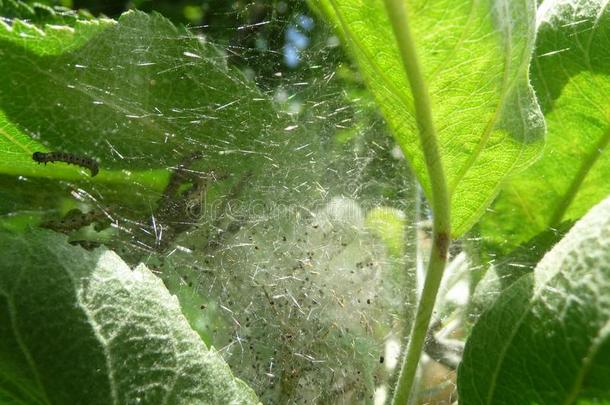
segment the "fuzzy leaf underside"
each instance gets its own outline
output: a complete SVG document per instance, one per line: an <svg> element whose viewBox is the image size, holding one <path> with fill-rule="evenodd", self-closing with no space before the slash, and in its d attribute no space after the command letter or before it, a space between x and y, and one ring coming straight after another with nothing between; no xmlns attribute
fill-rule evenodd
<svg viewBox="0 0 610 405"><path fill-rule="evenodd" d="M573 227L570 231L540 262L533 273L521 277L501 294L493 306L479 318L468 340L458 374L458 387L461 402L469 404L515 404L534 403L541 404L610 403L610 296L610 201L610 197L594 208Z"/></svg>
<svg viewBox="0 0 610 405"><path fill-rule="evenodd" d="M182 314L176 298L171 296L160 280L142 264L132 271L114 252L100 249L91 252L68 244L65 237L46 231L33 231L22 236L0 231L0 244L3 254L0 266L0 315L3 327L0 331L0 391L17 402L44 404L125 404L129 403L160 404L257 403L256 395L241 381L233 377L227 365L214 349L208 350Z"/></svg>

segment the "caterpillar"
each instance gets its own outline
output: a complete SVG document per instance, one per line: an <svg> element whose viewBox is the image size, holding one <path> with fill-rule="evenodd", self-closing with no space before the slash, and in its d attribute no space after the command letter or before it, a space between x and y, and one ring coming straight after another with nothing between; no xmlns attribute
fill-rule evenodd
<svg viewBox="0 0 610 405"><path fill-rule="evenodd" d="M47 153L41 152L34 152L32 156L33 160L39 163L43 163L46 165L47 162L52 162L58 161L76 165L89 169L92 177L96 176L99 171L99 163L94 159L86 157L74 155L74 154L63 152L51 152Z"/></svg>
<svg viewBox="0 0 610 405"><path fill-rule="evenodd" d="M98 232L106 228L110 225L107 215L103 212L98 210L95 210L83 213L80 209L76 208L71 210L61 219L52 219L42 223L41 227L57 231L57 232L68 233L72 232L89 225L95 223L94 229Z"/></svg>

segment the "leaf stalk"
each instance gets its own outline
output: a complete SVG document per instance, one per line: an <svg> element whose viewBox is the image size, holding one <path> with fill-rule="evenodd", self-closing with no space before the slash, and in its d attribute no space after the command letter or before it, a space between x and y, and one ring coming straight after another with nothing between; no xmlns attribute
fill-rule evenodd
<svg viewBox="0 0 610 405"><path fill-rule="evenodd" d="M424 285L411 331L410 338L393 397L393 405L406 405L413 389L418 363L421 356L434 306L447 260L451 232L450 223L450 202L438 144L438 140L433 121L430 96L421 69L410 28L404 0L383 0L395 35L414 101L414 106L420 141L431 186L430 202L433 214L433 243L427 269Z"/></svg>

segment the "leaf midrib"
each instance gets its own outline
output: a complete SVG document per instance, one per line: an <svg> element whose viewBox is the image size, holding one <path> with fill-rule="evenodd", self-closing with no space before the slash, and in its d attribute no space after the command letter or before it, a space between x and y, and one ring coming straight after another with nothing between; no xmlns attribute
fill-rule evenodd
<svg viewBox="0 0 610 405"><path fill-rule="evenodd" d="M511 69L514 65L510 63L513 55L512 50L512 40L510 29L510 25L507 25L509 31L508 36L508 49L505 53L505 61L501 87L503 90L500 94L496 108L494 113L484 130L475 149L466 161L458 171L453 180L449 185L449 191L451 195L478 159L488 142L490 138L503 106L515 85L522 77L529 64L529 58L520 57L521 64L514 76L514 80L509 80ZM335 0L330 0L337 18L341 25L343 31L350 42L367 60L369 65L373 70L386 88L403 103L403 107L409 106L409 101L404 94L405 93L400 91L374 61L375 60L366 49L358 40L351 31ZM459 40L455 43L450 52L451 56L455 54L466 36L466 30L464 30ZM475 6L481 2L478 0L472 2L471 11L468 18L469 22L474 16ZM522 54L533 51L529 44L523 48ZM443 70L443 64L439 64L434 72ZM402 109L409 114L409 118L413 119L412 114L406 109ZM528 6L527 0L523 0L523 6L527 8ZM364 79L370 82L370 79Z"/></svg>
<svg viewBox="0 0 610 405"><path fill-rule="evenodd" d="M571 389L563 405L568 405L575 402L579 393L579 391L583 384L583 381L591 368L594 359L601 345L602 344L597 343L610 336L610 319L609 317L606 323L600 330L595 339L593 339L594 344L592 344L590 349L584 359L583 364Z"/></svg>
<svg viewBox="0 0 610 405"><path fill-rule="evenodd" d="M547 279L545 283L537 287L536 291L532 296L524 310L522 316L520 316L511 331L508 338L500 351L499 359L492 373L492 377L490 380L489 388L484 402L489 405L493 405L493 397L496 391L497 381L501 367L508 356L505 355L511 346L514 339L518 332L520 331L524 321L531 312L531 310L545 291L547 286L558 277L564 275L560 272L556 272L553 276ZM519 281L523 280L527 277L534 278L534 273L523 276ZM581 365L579 374L586 366L581 358ZM575 383L572 389L577 391L580 387L580 385ZM608 322L604 327L600 328L599 336L604 328L608 327ZM517 283L513 284L514 288L520 287ZM569 404L567 397L565 404ZM591 344L592 348L595 345Z"/></svg>
<svg viewBox="0 0 610 405"><path fill-rule="evenodd" d="M586 157L582 159L582 163L579 168L566 191L558 202L555 209L548 222L548 227L553 228L558 226L564 218L565 214L577 195L581 188L581 186L595 164L603 155L603 153L610 143L610 126L604 134Z"/></svg>
<svg viewBox="0 0 610 405"><path fill-rule="evenodd" d="M0 127L0 135L7 139L8 142L13 144L15 145L27 153L31 155L32 151L16 139L11 135L3 128Z"/></svg>
<svg viewBox="0 0 610 405"><path fill-rule="evenodd" d="M112 364L111 355L108 348L109 344L108 342L100 332L101 328L96 321L91 311L82 296L83 290L82 288L77 288L77 280L73 277L72 273L66 270L68 276L72 282L76 300L79 308L80 308L87 319L88 323L91 327L91 330L97 339L103 351L108 374L107 374L112 402L114 404L118 404L118 393L116 380L113 371L114 369ZM61 257L57 257L57 263L62 263Z"/></svg>
<svg viewBox="0 0 610 405"><path fill-rule="evenodd" d="M571 205L579 191L587 176L610 142L610 125L583 161L566 191L559 201L548 222L548 227L556 227L562 220L567 210ZM588 37L586 48L582 50L585 55L585 59L587 67L590 72L594 71L590 61L591 50L591 46L601 19L610 3L610 0L607 0L601 5L598 13L591 28L587 33ZM576 87L584 99L590 100L576 83ZM570 76L563 64L563 58L560 56L560 64L568 77ZM603 114L606 109L599 105L595 104L596 109ZM606 122L610 124L610 116L606 116ZM580 38L576 35L576 42ZM594 75L593 80L596 80Z"/></svg>

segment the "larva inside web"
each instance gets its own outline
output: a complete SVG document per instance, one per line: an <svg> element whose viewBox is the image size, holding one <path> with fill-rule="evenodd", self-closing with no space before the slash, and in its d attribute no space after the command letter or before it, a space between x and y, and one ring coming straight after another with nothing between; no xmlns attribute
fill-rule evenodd
<svg viewBox="0 0 610 405"><path fill-rule="evenodd" d="M72 164L89 169L92 177L96 176L99 171L99 163L95 159L64 152L33 152L32 159L37 162L45 164L49 162L53 163L56 161Z"/></svg>

